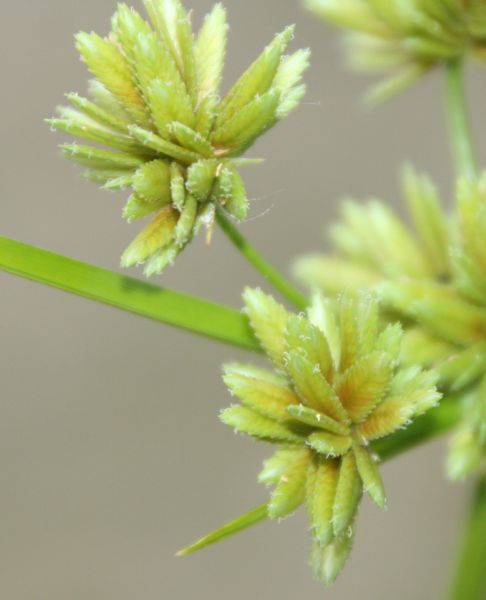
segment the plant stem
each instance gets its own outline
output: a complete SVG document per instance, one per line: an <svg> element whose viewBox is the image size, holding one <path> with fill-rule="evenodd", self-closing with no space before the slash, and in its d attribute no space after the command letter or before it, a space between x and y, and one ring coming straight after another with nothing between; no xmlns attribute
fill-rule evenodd
<svg viewBox="0 0 486 600"><path fill-rule="evenodd" d="M486 472L479 476L475 488L461 554L458 569L450 598L452 600L483 600L486 596Z"/></svg>
<svg viewBox="0 0 486 600"><path fill-rule="evenodd" d="M105 304L235 346L261 353L260 347L252 332L246 317L239 311L198 298L156 286L56 254L0 236L0 270Z"/></svg>
<svg viewBox="0 0 486 600"><path fill-rule="evenodd" d="M385 439L373 443L372 448L380 457L384 461L388 460L451 429L458 419L460 414L460 403L458 397L451 396L443 399L440 405L419 418L405 430L399 431ZM180 551L176 556L184 556L191 554L217 542L221 541L245 529L253 526L268 519L268 504L263 504L240 516L211 533L201 538L194 543Z"/></svg>
<svg viewBox="0 0 486 600"><path fill-rule="evenodd" d="M473 143L464 88L463 58L454 58L448 62L446 69L447 71L447 92L446 96L447 104L447 112L451 141L451 145L456 171L458 176L463 176L471 179L475 177L477 173L477 165Z"/></svg>
<svg viewBox="0 0 486 600"><path fill-rule="evenodd" d="M221 228L234 245L249 262L289 301L300 310L304 309L308 304L306 297L296 288L260 254L256 250L244 237L241 233L225 215L219 209L217 212L217 220Z"/></svg>
<svg viewBox="0 0 486 600"><path fill-rule="evenodd" d="M450 596L450 600L483 600L486 595L486 472L479 475L474 493L468 521L464 535L463 544L456 576ZM477 175L477 163L474 149L464 88L463 59L459 58L450 61L447 66L447 110L452 148L457 175L473 180Z"/></svg>

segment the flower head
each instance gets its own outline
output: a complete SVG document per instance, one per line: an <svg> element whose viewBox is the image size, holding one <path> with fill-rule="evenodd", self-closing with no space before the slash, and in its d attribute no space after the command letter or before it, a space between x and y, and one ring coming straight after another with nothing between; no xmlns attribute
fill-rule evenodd
<svg viewBox="0 0 486 600"><path fill-rule="evenodd" d="M402 331L399 325L380 326L377 301L369 294L356 297L347 294L334 301L317 296L305 315L290 314L272 298L257 290L245 291L246 310L252 327L276 370L271 372L257 367L235 364L225 367L224 379L228 387L242 402L223 411L221 417L223 422L241 432L278 446L276 453L266 462L258 479L274 487L268 509L270 518L279 519L291 514L303 501L307 505L313 541L312 563L317 577L329 583L333 581L343 566L351 548L358 508L363 490L382 508L386 505L385 490L370 443L406 426L414 418L437 404L440 396L434 387L435 375L415 367L400 368L398 364Z"/></svg>
<svg viewBox="0 0 486 600"><path fill-rule="evenodd" d="M60 118L49 121L56 129L98 145L66 144L62 146L65 155L87 168L87 177L111 190L129 188L133 191L122 213L129 221L153 215L153 219L129 247L122 258L123 267L146 262L146 275L161 272L183 249L202 225L212 227L216 210L221 208L237 219L244 219L249 209L245 186L237 168L248 161L240 158L255 140L288 114L297 106L305 91L300 79L308 64L309 52L303 49L284 57L285 50L294 35L292 26L277 36L222 100L219 95L226 49L228 27L224 8L219 4L207 15L197 37L193 35L191 20L179 0L144 0L150 23L125 4L120 4L112 20L112 31L106 39L94 33L77 34L77 46L83 61L95 78L90 85L90 99L68 93L71 108L59 108Z"/></svg>
<svg viewBox="0 0 486 600"><path fill-rule="evenodd" d="M484 241L486 237L486 174L476 180L464 179L459 182L457 193L457 212L449 216L443 209L435 188L429 179L408 169L405 178L407 202L414 228L407 227L382 203L374 201L364 205L354 202L346 203L342 221L329 229L335 250L331 255L315 255L304 257L295 265L298 276L314 290L335 295L340 288L356 292L360 289L372 290L378 296L383 312L388 316L392 315L406 324L400 358L404 365L419 364L426 368L434 368L439 374L441 388L462 394L465 415L452 442L447 471L455 478L464 477L486 462L486 419L484 378L486 371L486 256Z"/></svg>
<svg viewBox="0 0 486 600"><path fill-rule="evenodd" d="M354 68L367 72L392 72L391 76L376 91L377 97L393 93L401 89L441 62L472 53L482 60L486 59L486 6L483 0L306 0L307 6L314 12L328 21L350 31L346 38L349 61Z"/></svg>

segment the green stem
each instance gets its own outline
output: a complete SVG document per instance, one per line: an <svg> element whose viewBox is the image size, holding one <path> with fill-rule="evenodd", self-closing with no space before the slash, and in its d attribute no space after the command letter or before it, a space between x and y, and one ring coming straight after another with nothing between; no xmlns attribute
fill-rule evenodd
<svg viewBox="0 0 486 600"><path fill-rule="evenodd" d="M456 58L449 61L447 65L447 114L449 125L452 151L455 165L458 176L464 176L470 179L474 178L477 173L477 163L474 150L466 100L464 88L463 63L462 58Z"/></svg>
<svg viewBox="0 0 486 600"><path fill-rule="evenodd" d="M460 403L458 397L452 396L443 399L439 407L435 408L416 420L405 430L400 431L382 440L378 440L372 444L372 449L379 455L381 460L386 461L420 444L430 440L451 429L458 421L460 414ZM177 556L186 556L229 537L245 529L253 526L268 519L268 504L262 504L228 523L211 533L201 538L189 546L178 552Z"/></svg>
<svg viewBox="0 0 486 600"><path fill-rule="evenodd" d="M249 350L260 352L260 347L252 332L246 317L240 311L201 299L150 284L56 254L0 236L0 270L90 299L210 338Z"/></svg>
<svg viewBox="0 0 486 600"><path fill-rule="evenodd" d="M455 580L450 598L452 600L483 600L486 596L486 473L482 473L478 479L474 493L468 521L463 543L463 547Z"/></svg>
<svg viewBox="0 0 486 600"><path fill-rule="evenodd" d="M486 595L486 474L482 473L478 480L474 495L467 526L464 535L463 546L456 576L450 596L451 600L482 600ZM447 109L452 148L457 175L473 180L477 175L477 163L474 149L464 88L463 60L459 58L450 61L447 66Z"/></svg>
<svg viewBox="0 0 486 600"><path fill-rule="evenodd" d="M221 228L234 245L249 262L289 301L300 310L304 309L308 305L308 301L304 295L296 288L260 254L251 245L227 217L221 211L217 211L217 220Z"/></svg>

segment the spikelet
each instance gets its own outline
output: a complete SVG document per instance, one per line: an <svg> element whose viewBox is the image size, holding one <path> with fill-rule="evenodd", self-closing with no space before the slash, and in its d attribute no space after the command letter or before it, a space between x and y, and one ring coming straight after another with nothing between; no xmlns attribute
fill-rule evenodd
<svg viewBox="0 0 486 600"><path fill-rule="evenodd" d="M483 62L486 57L486 14L483 0L406 0L305 0L306 6L316 15L337 26L346 30L346 49L350 65L357 70L374 73L392 73L372 91L372 97L375 101L382 100L400 91L439 63L471 53Z"/></svg>
<svg viewBox="0 0 486 600"><path fill-rule="evenodd" d="M399 363L400 343L403 335L401 327L390 325L382 328L378 318L378 306L375 297L366 293L356 297L346 294L335 300L327 300L317 294L307 314L291 315L271 297L256 289L247 289L244 295L246 311L255 334L277 369L277 373L246 365L232 364L225 367L224 380L232 394L241 400L241 405L234 405L221 413L221 420L239 432L278 446L276 453L266 462L259 476L260 481L273 487L268 512L271 518L280 519L290 515L302 504L306 503L313 541L312 562L315 575L329 584L335 579L344 565L351 549L359 503L364 491L381 509L387 505L385 491L375 456L370 452L369 443L405 427L416 417L437 404L440 396L435 387L435 374L416 367L403 369Z"/></svg>
<svg viewBox="0 0 486 600"><path fill-rule="evenodd" d="M300 50L287 56L283 53L293 37L293 27L289 27L276 37L222 100L219 96L226 51L228 28L225 9L218 3L207 16L196 36L192 30L191 19L179 0L144 0L149 22L127 4L120 4L112 20L112 29L109 37L103 38L94 33L79 33L76 38L81 58L95 79L90 84L90 100L74 94L67 95L71 108L59 107L59 117L48 121L54 129L96 145L62 145L65 156L88 168L86 176L109 190L131 188L133 192L123 210L123 216L130 221L150 216L154 219L137 237L122 258L122 266L144 263L147 276L159 272L175 260L203 224L212 229L216 210L222 210L237 220L246 219L249 207L245 185L237 170L242 161L237 159L262 135L296 108L305 90L300 81L309 61L309 50Z"/></svg>

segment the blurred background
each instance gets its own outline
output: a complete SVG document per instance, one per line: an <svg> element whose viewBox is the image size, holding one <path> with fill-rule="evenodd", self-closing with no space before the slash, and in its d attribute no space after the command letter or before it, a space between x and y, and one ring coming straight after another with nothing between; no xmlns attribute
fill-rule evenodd
<svg viewBox="0 0 486 600"><path fill-rule="evenodd" d="M355 551L340 581L328 591L313 581L307 565L308 539L304 513L280 524L267 523L187 559L174 559L176 549L265 500L268 492L256 482L256 474L271 449L234 434L218 422L217 413L230 402L220 378L220 364L231 359L252 359L241 352L0 273L1 396L0 409L0 597L10 600L95 600L247 598L359 599L441 599L451 574L469 487L449 484L443 474L444 442L431 443L383 467L390 505L386 514L363 502ZM279 29L294 21L298 24L295 46L311 46L314 55L306 100L296 113L260 141L253 154L268 159L263 166L246 169L245 176L253 202L252 219L242 227L247 237L284 271L297 255L324 247L323 225L336 217L340 195L383 198L399 207L398 167L407 159L433 175L445 197L450 200L452 179L442 108L442 81L440 72L377 111L366 111L360 102L369 81L344 70L336 32L307 16L297 0L226 0L231 26L226 89ZM1 0L0 9L1 121L0 233L115 270L122 251L137 232L137 225L126 225L119 216L126 195L103 192L80 178L76 168L61 159L56 145L62 140L43 123L68 91L84 92L87 74L74 49L72 35L80 29L106 34L115 0L53 0L33 1ZM218 232L208 249L201 238L178 259L176 267L155 282L239 307L242 286L263 284ZM485 154L486 120L481 120L486 76L473 66L469 74L477 140ZM191 0L197 23L213 1Z"/></svg>

